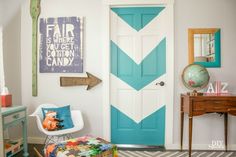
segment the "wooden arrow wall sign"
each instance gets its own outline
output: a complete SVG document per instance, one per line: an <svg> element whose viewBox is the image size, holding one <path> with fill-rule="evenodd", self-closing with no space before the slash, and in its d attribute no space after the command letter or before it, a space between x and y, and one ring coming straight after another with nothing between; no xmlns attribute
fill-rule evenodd
<svg viewBox="0 0 236 157"><path fill-rule="evenodd" d="M76 86L80 86L87 85L87 90L91 89L92 88L98 84L102 82L102 80L101 80L95 76L91 74L88 72L86 72L87 76L88 77L60 77L60 85L61 87Z"/></svg>

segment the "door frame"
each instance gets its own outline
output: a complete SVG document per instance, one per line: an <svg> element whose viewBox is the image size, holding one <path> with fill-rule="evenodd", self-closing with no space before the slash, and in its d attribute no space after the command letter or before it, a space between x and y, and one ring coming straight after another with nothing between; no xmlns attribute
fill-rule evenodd
<svg viewBox="0 0 236 157"><path fill-rule="evenodd" d="M167 57L168 59L166 63L166 71L167 75L166 82L166 92L170 98L166 100L166 113L165 137L165 147L167 148L173 144L173 120L174 92L174 0L138 0L140 1L134 0L103 0L103 23L103 42L104 40L103 47L103 88L104 86L103 93L103 137L108 140L111 140L111 118L110 113L111 109L110 100L110 29L110 8L117 6L137 6L164 5L169 8L171 17L168 24L169 27L167 33L168 38L167 47Z"/></svg>

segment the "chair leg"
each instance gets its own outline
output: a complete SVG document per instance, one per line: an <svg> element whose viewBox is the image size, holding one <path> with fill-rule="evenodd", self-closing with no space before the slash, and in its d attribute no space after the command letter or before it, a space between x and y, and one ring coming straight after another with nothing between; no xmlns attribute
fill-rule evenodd
<svg viewBox="0 0 236 157"><path fill-rule="evenodd" d="M44 146L43 150L44 148L43 152L45 150L47 146L51 143L55 143L54 139L53 141L54 136L47 136L45 140Z"/></svg>
<svg viewBox="0 0 236 157"><path fill-rule="evenodd" d="M45 145L48 139L48 137L47 135L44 141L44 145Z"/></svg>
<svg viewBox="0 0 236 157"><path fill-rule="evenodd" d="M55 136L47 136L44 142L44 148L45 150L47 146L51 143L56 143L60 141L63 141L68 140L72 138L73 138L72 134L65 134L67 135Z"/></svg>
<svg viewBox="0 0 236 157"><path fill-rule="evenodd" d="M66 135L67 139L72 139L73 138L72 134L68 134Z"/></svg>
<svg viewBox="0 0 236 157"><path fill-rule="evenodd" d="M48 144L49 135L48 137L47 135L44 142L44 146L42 151L44 154L44 151L46 148Z"/></svg>
<svg viewBox="0 0 236 157"><path fill-rule="evenodd" d="M69 137L72 138L73 138L72 134L69 134Z"/></svg>
<svg viewBox="0 0 236 157"><path fill-rule="evenodd" d="M36 153L38 156L39 157L43 157L35 147L33 148Z"/></svg>

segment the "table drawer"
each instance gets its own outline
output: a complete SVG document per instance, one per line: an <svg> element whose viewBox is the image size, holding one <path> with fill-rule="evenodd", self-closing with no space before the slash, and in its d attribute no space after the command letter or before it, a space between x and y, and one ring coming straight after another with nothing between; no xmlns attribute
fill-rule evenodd
<svg viewBox="0 0 236 157"><path fill-rule="evenodd" d="M220 101L197 101L193 103L193 111L197 111L200 112L198 111L207 112L227 112L230 107L231 109L231 106L229 102L228 101L224 101L218 100Z"/></svg>
<svg viewBox="0 0 236 157"><path fill-rule="evenodd" d="M4 117L3 119L4 125L8 124L17 120L25 117L25 111L19 111L21 112L17 112Z"/></svg>

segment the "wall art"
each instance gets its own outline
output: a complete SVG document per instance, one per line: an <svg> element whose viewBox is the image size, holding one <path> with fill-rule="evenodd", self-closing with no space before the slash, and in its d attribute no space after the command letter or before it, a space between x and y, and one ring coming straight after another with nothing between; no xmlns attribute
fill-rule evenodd
<svg viewBox="0 0 236 157"><path fill-rule="evenodd" d="M83 56L82 51L83 51L82 47L83 35L83 18L77 17L60 17L56 18L40 18L40 38L41 36L40 43L40 72L43 73L83 73Z"/></svg>

